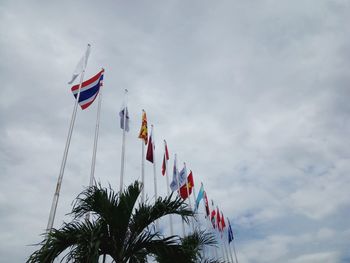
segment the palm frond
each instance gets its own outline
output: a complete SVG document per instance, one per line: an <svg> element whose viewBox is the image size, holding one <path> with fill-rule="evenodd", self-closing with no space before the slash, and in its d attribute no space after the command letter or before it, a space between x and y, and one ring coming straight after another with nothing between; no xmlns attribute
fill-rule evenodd
<svg viewBox="0 0 350 263"><path fill-rule="evenodd" d="M170 196L164 198L160 197L156 200L154 204L140 203L138 207L134 212L131 218L130 224L129 226L132 237L136 237L139 234L146 228L157 220L166 215L172 214L176 214L181 216L185 222L189 223L189 217L193 216L194 212L189 209L188 206L181 198L177 197L173 199L171 194Z"/></svg>
<svg viewBox="0 0 350 263"><path fill-rule="evenodd" d="M42 262L51 262L70 247L70 251L62 258L68 262L74 259L79 259L86 258L86 255L90 255L90 260L83 262L97 262L93 259L98 259L99 251L99 243L95 241L101 240L101 225L98 223L90 223L89 221L81 222L74 221L65 225L60 229L52 229L50 233L48 233L46 237L40 244L42 247L31 255L27 262L27 263Z"/></svg>

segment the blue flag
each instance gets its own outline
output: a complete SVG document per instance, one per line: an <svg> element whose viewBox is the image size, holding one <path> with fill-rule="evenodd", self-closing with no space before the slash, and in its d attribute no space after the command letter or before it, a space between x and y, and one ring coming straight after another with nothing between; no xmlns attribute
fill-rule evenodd
<svg viewBox="0 0 350 263"><path fill-rule="evenodd" d="M200 202L204 197L204 190L203 183L201 183L201 186L198 194L196 200L195 207L195 211L198 209Z"/></svg>
<svg viewBox="0 0 350 263"><path fill-rule="evenodd" d="M228 241L229 243L234 240L233 232L231 226L230 222L228 219L229 224L228 231Z"/></svg>

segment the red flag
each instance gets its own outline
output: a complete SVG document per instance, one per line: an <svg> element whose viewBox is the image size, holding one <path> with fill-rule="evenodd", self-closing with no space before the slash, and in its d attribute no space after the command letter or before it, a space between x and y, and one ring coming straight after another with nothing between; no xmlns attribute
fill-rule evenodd
<svg viewBox="0 0 350 263"><path fill-rule="evenodd" d="M215 221L216 213L214 208L211 212L211 220L214 230L216 227Z"/></svg>
<svg viewBox="0 0 350 263"><path fill-rule="evenodd" d="M218 230L222 231L221 230L221 228L220 224L221 220L220 213L218 207L217 208L217 222Z"/></svg>
<svg viewBox="0 0 350 263"><path fill-rule="evenodd" d="M166 167L166 160L169 160L169 155L166 141L164 139L165 147L165 152L163 158L162 170L162 174L163 176L165 175Z"/></svg>
<svg viewBox="0 0 350 263"><path fill-rule="evenodd" d="M223 231L226 226L223 214L221 211L221 223L222 229Z"/></svg>
<svg viewBox="0 0 350 263"><path fill-rule="evenodd" d="M210 212L208 200L206 192L204 192L205 203L206 215L209 216L210 214Z"/></svg>
<svg viewBox="0 0 350 263"><path fill-rule="evenodd" d="M154 147L152 132L151 133L149 137L148 146L146 156L146 160L147 160L152 163L153 163L154 158L153 157L154 151Z"/></svg>
<svg viewBox="0 0 350 263"><path fill-rule="evenodd" d="M194 187L193 174L192 176L192 171L191 171L187 178L187 186L186 184L181 187L180 190L180 196L184 199L186 199L190 194L191 196L193 185ZM187 190L188 188L188 192Z"/></svg>

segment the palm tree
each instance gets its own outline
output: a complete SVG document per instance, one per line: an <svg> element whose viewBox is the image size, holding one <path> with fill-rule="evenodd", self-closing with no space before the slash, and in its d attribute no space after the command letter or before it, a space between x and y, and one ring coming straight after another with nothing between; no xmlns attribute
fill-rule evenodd
<svg viewBox="0 0 350 263"><path fill-rule="evenodd" d="M180 215L187 222L194 214L180 198L175 198L171 196L164 198L159 197L153 204L143 203L135 203L142 190L142 185L137 181L121 193L116 193L110 188L104 188L100 185L87 188L77 197L72 209L73 221L69 223L64 223L60 229L52 229L39 244L41 248L33 253L26 263L51 262L60 255L64 255L63 260L77 262L93 263L98 262L99 257L109 255L116 263L128 262L132 263L141 262L146 262L148 255L158 256L165 255L184 255L185 251L179 242L177 236L164 237L154 228L154 222L165 215L174 214ZM93 220L84 219L89 212Z"/></svg>

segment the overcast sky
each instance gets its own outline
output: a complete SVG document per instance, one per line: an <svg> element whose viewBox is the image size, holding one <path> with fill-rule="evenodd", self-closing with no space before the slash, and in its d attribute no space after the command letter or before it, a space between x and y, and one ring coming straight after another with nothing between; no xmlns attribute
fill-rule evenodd
<svg viewBox="0 0 350 263"><path fill-rule="evenodd" d="M160 172L163 139L167 139L172 162L174 153L178 154L179 164L186 162L189 169L193 170L197 192L202 181L209 197L214 200L233 224L239 261L243 263L350 263L350 195L350 146L350 88L350 2L346 0L332 0L280 1L276 0L170 1L59 1L3 1L0 6L0 77L2 82L0 101L0 257L2 262L24 262L36 248L28 245L39 242L46 226L59 171L74 102L68 82L75 67L89 42L92 46L86 77L94 75L104 66L105 71L99 140L95 178L103 184L119 188L121 136L118 113L123 102L124 88L129 89L130 132L126 135L127 155L125 185L140 178L141 142L137 137L141 121L141 110L146 109L150 125L154 123L159 194L166 195L166 183ZM80 191L88 185L97 106L95 102L85 111L78 110L54 227L70 220L71 203ZM146 163L146 191L151 201L153 193L152 166ZM167 232L167 219L161 224Z"/></svg>

